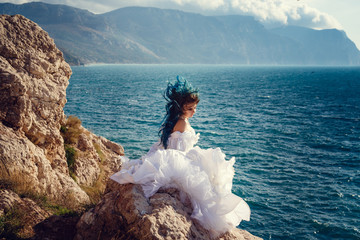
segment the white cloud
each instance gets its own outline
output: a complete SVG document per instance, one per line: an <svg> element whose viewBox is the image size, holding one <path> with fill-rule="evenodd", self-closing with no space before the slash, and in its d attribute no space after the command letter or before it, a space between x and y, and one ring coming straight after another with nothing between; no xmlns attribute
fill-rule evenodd
<svg viewBox="0 0 360 240"><path fill-rule="evenodd" d="M306 5L304 5L297 9L297 13L301 16L297 19L293 18L289 18L288 23L289 24L293 25L297 25L315 28L333 28L342 29L342 25L332 16L326 13L321 12L318 10L314 8L312 8Z"/></svg>
<svg viewBox="0 0 360 240"><path fill-rule="evenodd" d="M183 7L195 9L200 12L207 14L242 14L254 16L257 19L266 25L287 24L303 26L315 28L342 28L341 24L333 17L327 14L309 6L302 0L225 0L172 0L173 3L177 3L179 7Z"/></svg>

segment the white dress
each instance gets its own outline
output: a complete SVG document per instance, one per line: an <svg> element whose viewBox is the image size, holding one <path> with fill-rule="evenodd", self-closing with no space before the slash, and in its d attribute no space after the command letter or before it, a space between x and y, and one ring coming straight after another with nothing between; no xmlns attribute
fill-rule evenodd
<svg viewBox="0 0 360 240"><path fill-rule="evenodd" d="M123 165L121 170L110 177L113 180L122 184L128 183L141 184L146 197L151 197L160 188L176 187L183 194L185 193L189 198L193 207L193 212L191 217L196 219L201 223L204 228L214 231L219 234L223 233L240 224L241 220L250 220L250 208L244 200L231 192L234 173L234 168L235 158L231 158L229 161L225 160L225 155L219 148L213 149L202 149L195 145L199 138L199 134L195 134L195 132L192 128L190 131L180 132L173 132L168 139L168 148L164 149L159 143L154 144L148 153L140 159L128 161L130 160L123 157Z"/></svg>

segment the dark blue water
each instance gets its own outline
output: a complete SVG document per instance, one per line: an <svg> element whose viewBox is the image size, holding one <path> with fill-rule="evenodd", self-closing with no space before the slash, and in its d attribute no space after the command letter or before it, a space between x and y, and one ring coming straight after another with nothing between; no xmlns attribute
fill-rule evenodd
<svg viewBox="0 0 360 240"><path fill-rule="evenodd" d="M173 81L178 74L186 78L201 90L201 99L196 115L190 121L195 130L201 134L199 144L201 148L221 147L228 157L236 156L236 175L234 179L234 192L245 199L252 209L251 222L242 222L239 227L265 239L360 239L360 68L314 67L254 67L232 66L182 65L106 65L100 66L73 67L73 72L67 92L66 115L77 115L82 121L84 126L99 135L103 136L124 146L126 154L132 159L143 155L158 137L157 133L164 113L165 100L161 97L167 81Z"/></svg>

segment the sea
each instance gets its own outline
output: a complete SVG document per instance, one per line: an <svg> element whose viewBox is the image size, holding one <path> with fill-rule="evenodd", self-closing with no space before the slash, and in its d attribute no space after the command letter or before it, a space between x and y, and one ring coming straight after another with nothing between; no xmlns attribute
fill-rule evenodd
<svg viewBox="0 0 360 240"><path fill-rule="evenodd" d="M201 100L197 108L197 112L190 122L193 127L200 135L198 146L202 148L221 148L227 158L236 157L233 192L244 199L252 210L250 222L242 221L238 227L264 239L325 239L360 239L360 67L280 66L202 65L185 65L89 65L72 67L73 72L67 90L67 102L64 109L67 116L74 115L80 118L84 127L97 134L122 145L127 156L131 159L139 158L148 151L151 145L158 140L158 132L165 113L165 102L163 94L168 82L173 82L179 75L188 80L193 86L199 88Z"/></svg>

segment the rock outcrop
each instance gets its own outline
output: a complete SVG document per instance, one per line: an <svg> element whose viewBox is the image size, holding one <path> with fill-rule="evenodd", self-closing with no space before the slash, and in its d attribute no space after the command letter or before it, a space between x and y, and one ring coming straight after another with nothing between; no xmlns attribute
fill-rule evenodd
<svg viewBox="0 0 360 240"><path fill-rule="evenodd" d="M49 212L41 208L32 200L28 198L20 198L17 194L10 190L0 189L0 215L2 215L11 211L14 219L17 221L18 226L22 226L18 233L22 237L29 237L34 235L33 226L43 221L51 215Z"/></svg>
<svg viewBox="0 0 360 240"><path fill-rule="evenodd" d="M70 66L65 62L63 55L46 32L33 22L20 15L10 16L1 14L0 19L0 161L0 180L11 183L17 190L44 195L55 202L73 207L91 202L88 195L81 186L90 187L100 181L104 182L108 175L120 168L119 155L124 155L121 147L103 138L96 136L85 129L81 130L81 137L75 143L78 157L75 162L74 174L71 178L64 147L64 141L60 131L61 127L66 125L67 120L63 110L66 100L66 88L72 72Z"/></svg>
<svg viewBox="0 0 360 240"><path fill-rule="evenodd" d="M164 239L192 239L200 240L217 239L222 240L231 239L256 240L260 239L246 231L238 229L235 229L220 236L216 236L201 226L201 225L191 218L192 209L190 201L182 203L180 199L180 195L178 190L174 189L161 190L148 199L146 199L142 190L141 186L131 184L121 185L109 179L106 192L100 202L94 208L83 214L77 225L77 232L75 240L108 239L116 240L135 239L151 240L156 239L160 240Z"/></svg>

